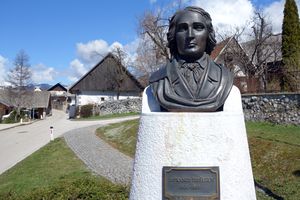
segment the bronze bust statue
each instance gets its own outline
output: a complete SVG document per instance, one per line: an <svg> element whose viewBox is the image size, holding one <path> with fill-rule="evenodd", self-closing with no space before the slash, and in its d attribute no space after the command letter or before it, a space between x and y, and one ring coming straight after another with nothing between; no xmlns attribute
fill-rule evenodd
<svg viewBox="0 0 300 200"><path fill-rule="evenodd" d="M168 46L172 55L172 59L163 67L151 75L149 80L153 94L163 110L174 112L207 112L222 111L224 103L231 90L233 83L233 75L228 68L215 63L209 56L216 44L215 35L210 16L206 11L198 7L188 7L183 10L177 11L171 19L167 36L168 42Z"/></svg>

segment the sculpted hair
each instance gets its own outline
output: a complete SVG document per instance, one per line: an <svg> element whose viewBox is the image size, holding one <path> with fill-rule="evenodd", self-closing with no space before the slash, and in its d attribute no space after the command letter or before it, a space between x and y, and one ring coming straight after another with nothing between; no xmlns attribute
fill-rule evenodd
<svg viewBox="0 0 300 200"><path fill-rule="evenodd" d="M188 11L191 12L195 12L201 15L205 18L205 23L209 33L208 36L205 52L210 55L214 48L216 44L215 33L212 23L212 20L209 14L204 9L197 7L187 7L183 10L177 11L172 17L169 24L169 29L167 34L168 46L170 50L171 55L173 56L178 54L177 49L175 34L176 32L176 26L178 18L181 14Z"/></svg>

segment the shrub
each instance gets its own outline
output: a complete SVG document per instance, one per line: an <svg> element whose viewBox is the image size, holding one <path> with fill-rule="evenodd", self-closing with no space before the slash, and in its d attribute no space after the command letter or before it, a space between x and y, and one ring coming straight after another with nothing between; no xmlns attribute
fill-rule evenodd
<svg viewBox="0 0 300 200"><path fill-rule="evenodd" d="M92 104L89 104L81 106L80 112L80 116L84 118L91 117L93 113L93 106Z"/></svg>

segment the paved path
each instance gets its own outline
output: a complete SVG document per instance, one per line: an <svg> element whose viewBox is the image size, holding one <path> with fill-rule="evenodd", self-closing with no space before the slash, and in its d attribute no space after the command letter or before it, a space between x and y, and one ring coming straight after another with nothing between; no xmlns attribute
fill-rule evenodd
<svg viewBox="0 0 300 200"><path fill-rule="evenodd" d="M50 141L50 126L54 126L54 138L58 137L71 130L96 125L101 125L118 122L120 119L116 119L93 121L74 121L68 120L68 115L61 111L53 110L53 115L43 120L38 121L31 124L9 128L11 129L0 130L0 174L13 166L17 163L33 153L34 152L45 145ZM127 117L127 119L133 118L135 117Z"/></svg>
<svg viewBox="0 0 300 200"><path fill-rule="evenodd" d="M6 124L0 124L0 131L12 128L23 125L29 124L32 122L28 123L20 123Z"/></svg>
<svg viewBox="0 0 300 200"><path fill-rule="evenodd" d="M77 129L64 134L65 139L67 143L70 147L77 155L91 170L100 175L115 183L118 183L126 185L130 184L133 162L132 158L121 153L117 150L113 148L95 135L95 131L99 126L99 125L86 128Z"/></svg>

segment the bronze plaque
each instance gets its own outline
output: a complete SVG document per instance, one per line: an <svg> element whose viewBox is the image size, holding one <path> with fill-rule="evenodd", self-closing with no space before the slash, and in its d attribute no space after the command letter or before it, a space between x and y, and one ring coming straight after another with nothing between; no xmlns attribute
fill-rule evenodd
<svg viewBox="0 0 300 200"><path fill-rule="evenodd" d="M219 171L219 167L163 167L163 200L220 200L220 188Z"/></svg>

